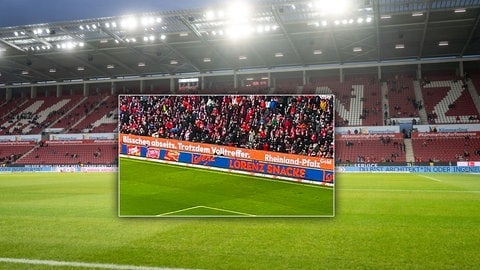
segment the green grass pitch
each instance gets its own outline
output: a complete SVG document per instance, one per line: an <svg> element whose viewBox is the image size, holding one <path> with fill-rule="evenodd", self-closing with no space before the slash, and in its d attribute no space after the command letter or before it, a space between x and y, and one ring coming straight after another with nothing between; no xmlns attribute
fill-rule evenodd
<svg viewBox="0 0 480 270"><path fill-rule="evenodd" d="M258 216L287 216L291 215L304 216L333 216L334 208L334 189L330 187L276 180L239 174L222 172L205 169L198 169L152 162L122 158L120 162L119 189L119 216L161 216L165 217L180 216L229 216L233 217Z"/></svg>
<svg viewBox="0 0 480 270"><path fill-rule="evenodd" d="M14 258L76 262L180 268L213 269L477 269L480 264L479 248L480 244L480 180L478 175L466 174L336 174L336 214L334 218L233 218L177 219L117 218L117 174L47 173L30 174L0 174L0 258ZM0 262L0 269L82 269L64 266L35 265Z"/></svg>

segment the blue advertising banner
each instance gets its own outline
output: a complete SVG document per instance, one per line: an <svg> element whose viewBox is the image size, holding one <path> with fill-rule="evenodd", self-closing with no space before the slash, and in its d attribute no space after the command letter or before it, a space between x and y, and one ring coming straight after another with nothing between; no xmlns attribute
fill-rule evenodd
<svg viewBox="0 0 480 270"><path fill-rule="evenodd" d="M126 155L143 157L183 163L197 165L207 166L225 169L276 176L298 179L303 179L318 182L324 182L333 184L334 180L334 172L312 168L308 168L250 160L246 160L228 157L204 154L198 154L186 152L181 152L174 150L159 149L159 151L143 146L138 146L122 145L121 149L121 153Z"/></svg>
<svg viewBox="0 0 480 270"><path fill-rule="evenodd" d="M389 173L387 172L400 173L480 173L480 167L476 166L461 166L463 167L455 166L369 166L338 166L336 169L337 172L367 172L371 173L376 172Z"/></svg>

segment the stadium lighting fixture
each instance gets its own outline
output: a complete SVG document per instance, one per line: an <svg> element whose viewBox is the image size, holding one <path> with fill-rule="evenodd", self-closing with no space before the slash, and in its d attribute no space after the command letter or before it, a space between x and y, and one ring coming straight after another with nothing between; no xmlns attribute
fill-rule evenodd
<svg viewBox="0 0 480 270"><path fill-rule="evenodd" d="M315 55L319 55L322 54L322 51L318 49L314 49L316 50L313 50L313 54Z"/></svg>
<svg viewBox="0 0 480 270"><path fill-rule="evenodd" d="M115 66L112 64L108 64L107 67L107 69L113 69Z"/></svg>
<svg viewBox="0 0 480 270"><path fill-rule="evenodd" d="M340 21L339 20L335 20L334 23L335 25L339 25L340 23Z"/></svg>
<svg viewBox="0 0 480 270"><path fill-rule="evenodd" d="M106 28L110 28L110 23L108 22L106 22L105 25Z"/></svg>
<svg viewBox="0 0 480 270"><path fill-rule="evenodd" d="M321 22L322 26L324 26L324 27L328 25L328 22L324 20Z"/></svg>
<svg viewBox="0 0 480 270"><path fill-rule="evenodd" d="M357 19L357 23L360 24L362 24L364 21L364 19L360 17L360 18Z"/></svg>
<svg viewBox="0 0 480 270"><path fill-rule="evenodd" d="M396 44L395 47L395 49L404 49L405 47L405 45L403 44Z"/></svg>
<svg viewBox="0 0 480 270"><path fill-rule="evenodd" d="M17 31L15 31L14 34L16 36L18 36L19 35Z"/></svg>
<svg viewBox="0 0 480 270"><path fill-rule="evenodd" d="M95 28L96 30L97 26L96 24L92 24L91 26L94 30Z"/></svg>
<svg viewBox="0 0 480 270"><path fill-rule="evenodd" d="M121 27L128 30L132 30L136 28L138 23L136 19L133 17L126 17L128 18L124 18L121 22Z"/></svg>
<svg viewBox="0 0 480 270"><path fill-rule="evenodd" d="M208 63L210 63L212 61L211 58L207 58L207 57L203 59L203 62Z"/></svg>
<svg viewBox="0 0 480 270"><path fill-rule="evenodd" d="M20 73L23 75L27 75L30 73L28 71L24 70Z"/></svg>
<svg viewBox="0 0 480 270"><path fill-rule="evenodd" d="M242 55L237 58L240 60L245 60L248 58L246 56Z"/></svg>
<svg viewBox="0 0 480 270"><path fill-rule="evenodd" d="M210 10L206 12L205 15L206 19L209 20L213 20L215 19L215 15L214 11Z"/></svg>
<svg viewBox="0 0 480 270"><path fill-rule="evenodd" d="M273 55L277 58L283 57L285 55L281 52L278 52Z"/></svg>
<svg viewBox="0 0 480 270"><path fill-rule="evenodd" d="M79 28L80 30L84 30L84 29L83 25L80 25Z"/></svg>
<svg viewBox="0 0 480 270"><path fill-rule="evenodd" d="M423 16L423 12L416 12L412 13L412 16L415 17Z"/></svg>
<svg viewBox="0 0 480 270"><path fill-rule="evenodd" d="M353 50L353 52L361 52L363 50L362 47L354 47Z"/></svg>
<svg viewBox="0 0 480 270"><path fill-rule="evenodd" d="M155 22L155 18L151 17L142 17L140 21L141 21L141 25L144 26L149 26L154 24Z"/></svg>
<svg viewBox="0 0 480 270"><path fill-rule="evenodd" d="M56 69L54 68L50 68L49 71L51 73L55 73L56 71Z"/></svg>
<svg viewBox="0 0 480 270"><path fill-rule="evenodd" d="M166 35L162 34L160 37L161 40L165 40L166 39Z"/></svg>
<svg viewBox="0 0 480 270"><path fill-rule="evenodd" d="M178 63L178 61L174 59L173 58L170 62L171 65L177 65Z"/></svg>
<svg viewBox="0 0 480 270"><path fill-rule="evenodd" d="M449 44L449 42L447 41L440 41L438 44L438 46L448 46Z"/></svg>
<svg viewBox="0 0 480 270"><path fill-rule="evenodd" d="M183 32L178 35L181 37L187 37L189 35L188 32Z"/></svg>
<svg viewBox="0 0 480 270"><path fill-rule="evenodd" d="M83 71L86 69L82 66L78 66L77 69L77 71Z"/></svg>
<svg viewBox="0 0 480 270"><path fill-rule="evenodd" d="M373 18L371 17L367 17L365 21L368 23L371 23L373 20Z"/></svg>
<svg viewBox="0 0 480 270"><path fill-rule="evenodd" d="M385 14L383 15L382 16L381 14L380 19L390 19L391 17L391 15Z"/></svg>
<svg viewBox="0 0 480 270"><path fill-rule="evenodd" d="M455 8L454 13L465 13L466 11L466 9L465 8L459 8L461 9L456 9Z"/></svg>
<svg viewBox="0 0 480 270"><path fill-rule="evenodd" d="M321 0L315 2L315 8L319 10L323 15L336 15L343 14L348 12L350 8L349 1L347 0L338 0L334 1L328 0Z"/></svg>
<svg viewBox="0 0 480 270"><path fill-rule="evenodd" d="M145 62L139 62L138 65L138 67L145 67L146 66Z"/></svg>

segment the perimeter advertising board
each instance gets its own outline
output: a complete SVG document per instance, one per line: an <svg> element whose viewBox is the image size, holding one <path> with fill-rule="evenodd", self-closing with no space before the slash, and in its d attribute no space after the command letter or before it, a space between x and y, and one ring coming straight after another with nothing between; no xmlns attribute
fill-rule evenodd
<svg viewBox="0 0 480 270"><path fill-rule="evenodd" d="M261 176L269 178L333 187L335 182L334 171L334 95L282 96L230 95L226 96L176 95L169 96L149 95L119 95L119 157L129 157L179 165ZM122 177L124 170L120 161L119 168L119 186L125 187L122 181L129 184L132 179ZM120 206L122 206L122 194L120 190Z"/></svg>

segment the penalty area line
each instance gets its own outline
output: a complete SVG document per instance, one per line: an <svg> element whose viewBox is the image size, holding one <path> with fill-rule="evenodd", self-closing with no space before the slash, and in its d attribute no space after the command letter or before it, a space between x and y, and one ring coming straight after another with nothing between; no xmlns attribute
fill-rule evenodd
<svg viewBox="0 0 480 270"><path fill-rule="evenodd" d="M160 217L174 214L191 210L200 208L204 208L217 211L230 213L240 215L254 217L257 215L242 212L225 209L212 207L199 205L200 206L196 206L182 209L174 211L164 213L157 215L156 216L156 217Z"/></svg>
<svg viewBox="0 0 480 270"><path fill-rule="evenodd" d="M214 210L220 211L227 212L235 214L243 215L247 216L251 216L253 217L257 215L255 215L246 213L235 211L219 208L204 206L199 206L201 207L209 209Z"/></svg>
<svg viewBox="0 0 480 270"><path fill-rule="evenodd" d="M147 266L122 265L118 264L89 263L81 262L64 261L48 260L43 260L20 258L0 258L0 262L6 263L19 264L40 265L66 267L89 268L105 269L118 270L128 269L129 270L188 270L184 268L153 267Z"/></svg>
<svg viewBox="0 0 480 270"><path fill-rule="evenodd" d="M203 207L201 206L193 206L195 207L191 207L178 210L164 213L157 215L155 216L159 217L173 214L182 212L195 209Z"/></svg>

